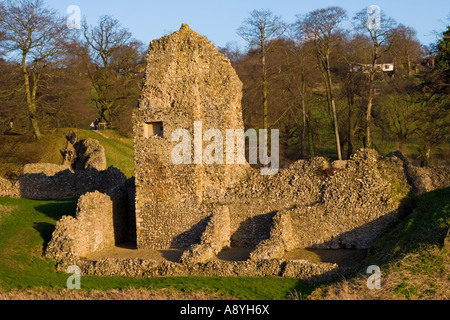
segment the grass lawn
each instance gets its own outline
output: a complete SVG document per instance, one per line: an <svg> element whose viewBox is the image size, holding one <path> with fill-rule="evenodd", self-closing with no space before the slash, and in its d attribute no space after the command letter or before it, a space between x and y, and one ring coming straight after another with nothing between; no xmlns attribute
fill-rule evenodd
<svg viewBox="0 0 450 320"><path fill-rule="evenodd" d="M75 215L77 200L51 201L36 201L21 199L0 198L0 290L21 290L37 288L60 289L66 288L66 282L69 274L55 272L55 262L49 259L42 258L43 248L49 242L56 223L63 215ZM157 290L163 288L178 290L187 293L201 291L205 293L213 293L223 297L247 300L282 300L300 296L304 298L313 290L296 279L268 277L264 278L231 278L209 277L184 277L139 279L111 277L98 277L86 276L81 279L82 290L104 290L142 288L150 290Z"/></svg>

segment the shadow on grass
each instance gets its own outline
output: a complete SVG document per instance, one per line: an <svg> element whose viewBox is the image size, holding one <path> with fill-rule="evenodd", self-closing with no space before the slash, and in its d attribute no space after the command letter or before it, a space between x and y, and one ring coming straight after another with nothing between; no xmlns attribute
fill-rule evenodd
<svg viewBox="0 0 450 320"><path fill-rule="evenodd" d="M56 221L60 220L64 215L69 216L75 217L78 199L69 199L71 200L66 200L54 201L44 205L40 205L35 208L38 212L42 213Z"/></svg>
<svg viewBox="0 0 450 320"><path fill-rule="evenodd" d="M291 300L306 300L312 293L316 288L317 287L309 286L300 280L298 280L294 287L292 291L291 290L286 298L286 299Z"/></svg>
<svg viewBox="0 0 450 320"><path fill-rule="evenodd" d="M55 229L56 222L60 220L64 216L70 216L75 217L76 213L77 203L78 199L72 199L70 200L63 200L59 201L51 202L47 204L37 206L35 209L39 212L44 214L55 221L55 223L43 222L34 222L33 228L39 232L41 237L44 241L42 251L44 253L50 241L51 241L52 235Z"/></svg>
<svg viewBox="0 0 450 320"><path fill-rule="evenodd" d="M42 255L44 255L46 251L48 245L51 240L52 236L53 233L55 229L55 225L54 225L50 223L40 222L42 223L34 223L34 224L33 228L39 232L41 237L44 241L42 249Z"/></svg>

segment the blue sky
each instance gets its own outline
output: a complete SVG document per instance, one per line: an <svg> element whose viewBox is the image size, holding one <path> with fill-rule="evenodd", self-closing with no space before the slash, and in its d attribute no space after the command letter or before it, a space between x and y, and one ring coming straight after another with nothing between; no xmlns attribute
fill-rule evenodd
<svg viewBox="0 0 450 320"><path fill-rule="evenodd" d="M450 0L350 0L341 1L333 0L225 0L220 1L208 0L175 0L169 1L135 0L44 0L47 5L58 10L65 17L68 5L79 5L83 17L86 17L89 24L95 24L101 15L108 14L119 20L123 26L133 33L134 37L148 45L152 40L179 29L182 23L188 23L192 29L205 36L217 46L224 46L229 42L237 42L240 46L244 46L243 40L236 34L236 30L254 9L269 9L289 23L294 22L296 14L304 14L313 10L337 5L346 9L350 17L362 9L372 5L377 5L389 16L393 18L398 22L411 27L417 31L419 39L423 44L428 45L436 39L432 31L440 31L445 29L445 25L450 23L447 19L450 14Z"/></svg>

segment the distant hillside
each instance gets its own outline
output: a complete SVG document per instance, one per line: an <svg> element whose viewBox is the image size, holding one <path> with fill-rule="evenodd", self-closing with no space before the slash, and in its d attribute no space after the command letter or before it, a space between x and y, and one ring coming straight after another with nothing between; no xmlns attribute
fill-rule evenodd
<svg viewBox="0 0 450 320"><path fill-rule="evenodd" d="M66 139L65 135L72 131L76 132L79 140L90 138L98 140L105 148L107 163L108 167L112 165L118 168L128 177L134 176L134 161L133 138L121 136L117 131L111 130L104 130L100 131L101 135L91 130L85 130L65 128L56 130L52 133L47 134L39 141L35 141L31 137L24 135L0 135L0 176L13 179L22 173L23 166L30 163L47 163L62 164L62 157L60 152L65 146Z"/></svg>
<svg viewBox="0 0 450 320"><path fill-rule="evenodd" d="M382 237L378 239L371 249L371 255L361 264L359 273L349 277L344 281L319 288L309 297L313 299L346 300L358 300L362 299L375 300L408 300L412 299L437 300L450 300L450 237L449 233L450 225L450 187L411 198L409 203L415 202L417 206L413 213L400 224ZM367 285L367 280L370 275L366 275L367 267L375 264L381 268L381 290L368 290Z"/></svg>

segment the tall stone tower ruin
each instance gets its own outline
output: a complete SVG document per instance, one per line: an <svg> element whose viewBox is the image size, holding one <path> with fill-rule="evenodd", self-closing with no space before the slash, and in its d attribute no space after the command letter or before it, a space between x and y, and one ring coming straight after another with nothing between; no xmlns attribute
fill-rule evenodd
<svg viewBox="0 0 450 320"><path fill-rule="evenodd" d="M222 55L214 45L184 24L179 31L152 42L150 46L144 84L139 104L133 115L135 159L137 240L138 248L164 249L189 246L201 232L202 221L209 215L204 205L212 195L220 195L233 181L246 166L231 165L203 164L174 164L171 157L172 150L179 143L172 140L172 134L175 130L184 129L191 133L193 147L195 134L198 143L207 129L219 129L225 135L227 129L243 129L241 104L242 94L242 84L228 59ZM202 132L194 132L194 122L202 123Z"/></svg>

